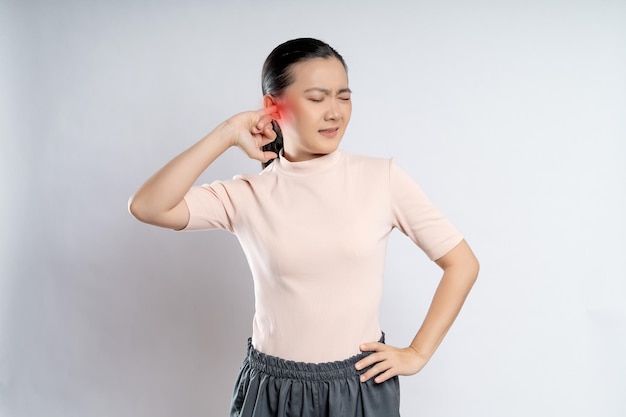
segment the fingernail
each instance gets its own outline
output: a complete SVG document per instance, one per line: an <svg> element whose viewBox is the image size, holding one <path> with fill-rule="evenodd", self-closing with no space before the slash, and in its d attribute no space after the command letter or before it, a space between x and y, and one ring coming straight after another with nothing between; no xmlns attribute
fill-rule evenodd
<svg viewBox="0 0 626 417"><path fill-rule="evenodd" d="M365 377L363 374L360 378L361 383L362 382L365 382Z"/></svg>

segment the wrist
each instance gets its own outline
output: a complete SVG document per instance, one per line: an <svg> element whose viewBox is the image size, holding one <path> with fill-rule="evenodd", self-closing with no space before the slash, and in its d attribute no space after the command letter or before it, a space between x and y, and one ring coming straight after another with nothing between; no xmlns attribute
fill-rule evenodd
<svg viewBox="0 0 626 417"><path fill-rule="evenodd" d="M410 344L407 348L412 350L416 355L418 357L424 362L428 361L431 355L426 353L417 346L411 345Z"/></svg>
<svg viewBox="0 0 626 417"><path fill-rule="evenodd" d="M228 119L217 126L208 136L216 136L213 138L223 144L226 149L233 146L238 146L237 139L236 131L229 119Z"/></svg>

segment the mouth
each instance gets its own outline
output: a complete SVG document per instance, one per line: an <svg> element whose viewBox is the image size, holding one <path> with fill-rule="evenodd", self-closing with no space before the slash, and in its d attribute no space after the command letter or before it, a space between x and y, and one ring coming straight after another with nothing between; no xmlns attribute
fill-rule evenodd
<svg viewBox="0 0 626 417"><path fill-rule="evenodd" d="M322 129L318 131L320 134L326 137L335 137L339 129L338 127L333 127L335 128Z"/></svg>

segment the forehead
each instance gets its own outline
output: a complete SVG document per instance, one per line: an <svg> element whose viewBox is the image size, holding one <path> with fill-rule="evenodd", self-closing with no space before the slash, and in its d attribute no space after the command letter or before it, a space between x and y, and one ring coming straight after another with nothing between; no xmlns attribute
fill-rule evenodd
<svg viewBox="0 0 626 417"><path fill-rule="evenodd" d="M327 87L342 88L348 86L348 79L346 71L342 63L337 58L316 58L295 64L292 69L293 81L292 86L298 89L302 88L321 87Z"/></svg>

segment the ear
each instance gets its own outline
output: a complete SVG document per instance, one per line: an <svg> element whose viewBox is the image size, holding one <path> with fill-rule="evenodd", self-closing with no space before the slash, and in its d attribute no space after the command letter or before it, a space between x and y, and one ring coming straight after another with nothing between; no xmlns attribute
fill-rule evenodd
<svg viewBox="0 0 626 417"><path fill-rule="evenodd" d="M268 108L274 106L276 106L276 112L270 114L270 117L274 120L280 120L281 117L280 112L280 106L278 101L277 98L269 94L266 94L263 98L263 106L264 108Z"/></svg>

